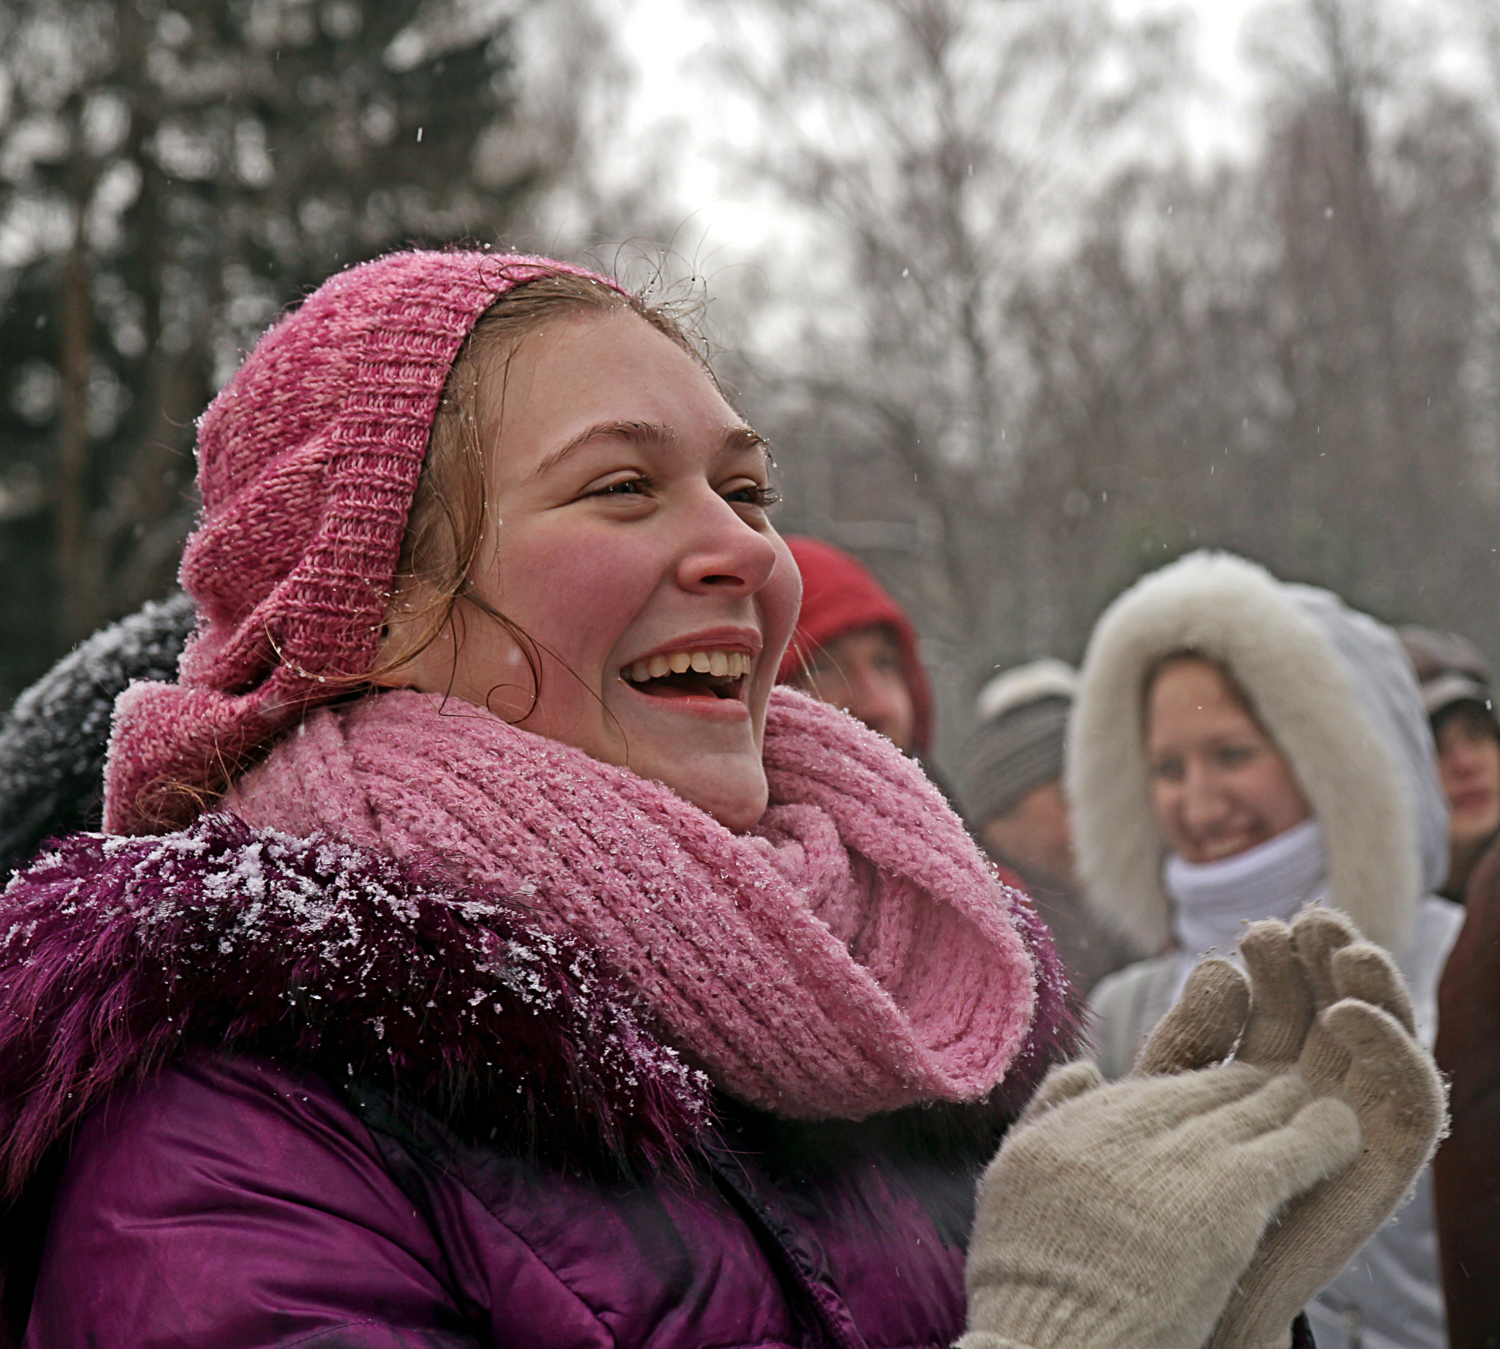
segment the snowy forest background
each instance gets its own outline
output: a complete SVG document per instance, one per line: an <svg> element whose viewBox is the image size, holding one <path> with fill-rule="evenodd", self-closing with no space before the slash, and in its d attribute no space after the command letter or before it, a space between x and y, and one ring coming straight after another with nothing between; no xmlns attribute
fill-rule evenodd
<svg viewBox="0 0 1500 1349"><path fill-rule="evenodd" d="M1500 0L1275 0L1250 12L1241 40L1256 92L1230 141L1200 134L1215 94L1195 55L1192 12L1071 0L680 0L702 43L680 88L643 68L620 0L7 0L0 14L0 707L88 630L168 590L190 521L192 421L279 310L336 268L408 241L468 240L576 255L679 293L707 289L706 332L744 411L775 442L786 497L781 527L824 535L863 556L917 617L941 695L946 758L960 759L972 693L995 667L1046 653L1076 659L1100 608L1132 578L1197 545L1228 546L1289 577L1324 584L1385 618L1456 628L1500 652Z"/></svg>

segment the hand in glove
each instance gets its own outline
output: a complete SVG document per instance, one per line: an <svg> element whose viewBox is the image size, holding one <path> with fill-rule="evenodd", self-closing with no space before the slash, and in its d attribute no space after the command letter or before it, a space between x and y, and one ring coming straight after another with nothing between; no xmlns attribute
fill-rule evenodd
<svg viewBox="0 0 1500 1349"><path fill-rule="evenodd" d="M1317 1094L1346 1102L1359 1116L1364 1144L1358 1163L1298 1198L1267 1235L1214 1332L1210 1349L1256 1349L1287 1345L1287 1328L1300 1310L1340 1271L1397 1206L1434 1148L1444 1117L1443 1090L1430 1056L1415 1040L1410 1002L1401 976L1384 951L1362 940L1349 920L1323 907L1301 913L1290 928L1279 922L1253 923L1239 943L1250 982L1226 961L1205 961L1195 971L1180 1001L1151 1035L1132 1076L1196 1071L1235 1050L1235 1061L1302 1077Z"/></svg>
<svg viewBox="0 0 1500 1349"><path fill-rule="evenodd" d="M1206 1340L1273 1218L1289 1200L1351 1163L1359 1152L1359 1126L1354 1111L1341 1100L1319 1099L1302 1078L1238 1064L1105 1086L1093 1064L1069 1064L1052 1072L982 1178L967 1270L969 1328L960 1349L1083 1349L1197 1349Z"/></svg>

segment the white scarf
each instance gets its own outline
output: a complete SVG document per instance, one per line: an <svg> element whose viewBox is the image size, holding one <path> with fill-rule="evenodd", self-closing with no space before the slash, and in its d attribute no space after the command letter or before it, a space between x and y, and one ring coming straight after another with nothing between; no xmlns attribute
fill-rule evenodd
<svg viewBox="0 0 1500 1349"><path fill-rule="evenodd" d="M1308 903L1326 899L1326 859L1322 830L1316 819L1311 818L1263 843L1226 859L1202 864L1189 863L1174 854L1167 857L1163 882L1175 905L1174 926L1180 950L1192 962L1211 949L1230 956L1246 923L1267 918L1288 920Z"/></svg>

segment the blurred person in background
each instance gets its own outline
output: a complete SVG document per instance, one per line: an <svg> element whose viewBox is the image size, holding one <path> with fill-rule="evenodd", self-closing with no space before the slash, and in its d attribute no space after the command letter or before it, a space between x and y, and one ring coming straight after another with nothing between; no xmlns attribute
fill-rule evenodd
<svg viewBox="0 0 1500 1349"><path fill-rule="evenodd" d="M790 535L785 540L803 578L803 598L795 633L780 666L779 679L847 712L912 757L923 758L931 748L933 709L930 685L920 657L916 631L906 613L861 561L831 544L811 537Z"/></svg>
<svg viewBox="0 0 1500 1349"><path fill-rule="evenodd" d="M969 825L993 860L1017 873L1052 932L1077 991L1086 995L1101 978L1141 956L1116 929L1102 921L1084 905L1076 880L1069 809L1062 781L1066 725L1077 686L1076 671L1061 661L1049 658L1008 670L989 682L976 699L977 729L972 740L972 754L963 779L962 799Z"/></svg>
<svg viewBox="0 0 1500 1349"><path fill-rule="evenodd" d="M102 817L103 772L114 700L133 680L171 680L195 619L191 600L180 591L98 631L84 641L18 697L0 727L0 884L49 838L75 831L99 829Z"/></svg>
<svg viewBox="0 0 1500 1349"><path fill-rule="evenodd" d="M1067 776L1079 872L1091 903L1135 939L1164 953L1104 979L1092 996L1099 1062L1107 1077L1121 1077L1204 951L1231 952L1247 921L1288 918L1309 904L1340 908L1373 941L1392 951L1410 986L1417 1037L1432 1045L1438 979L1463 917L1461 909L1433 894L1448 868L1448 823L1428 723L1410 662L1392 631L1323 590L1280 582L1259 567L1231 555L1199 552L1144 578L1110 605L1091 636L1069 732ZM1428 1169L1409 1204L1308 1307L1320 1349L1443 1349L1444 1323Z"/></svg>
<svg viewBox="0 0 1500 1349"><path fill-rule="evenodd" d="M1471 642L1459 635L1409 625L1398 632L1415 668L1436 745L1440 778L1450 811L1450 845L1447 877L1440 894L1462 905L1469 878L1482 855L1500 833L1500 728L1492 698L1492 673L1488 663Z"/></svg>

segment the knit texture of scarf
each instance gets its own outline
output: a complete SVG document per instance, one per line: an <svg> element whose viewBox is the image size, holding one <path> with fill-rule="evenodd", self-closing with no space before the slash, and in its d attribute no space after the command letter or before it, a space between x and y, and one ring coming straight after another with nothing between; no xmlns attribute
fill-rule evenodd
<svg viewBox="0 0 1500 1349"><path fill-rule="evenodd" d="M773 692L763 745L771 805L753 831L736 835L662 785L506 723L480 709L394 691L314 713L231 791L226 805L249 823L304 834L318 830L401 857L438 857L466 879L525 899L538 922L601 952L641 994L676 1044L698 1059L721 1089L755 1106L794 1118L858 1118L922 1101L977 1101L998 1084L1025 1043L1037 1001L1037 971L1016 926L1028 920L1015 893L999 885L958 821L915 763L844 714L788 689Z"/></svg>

